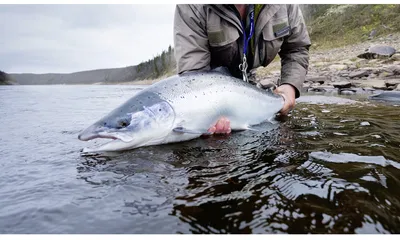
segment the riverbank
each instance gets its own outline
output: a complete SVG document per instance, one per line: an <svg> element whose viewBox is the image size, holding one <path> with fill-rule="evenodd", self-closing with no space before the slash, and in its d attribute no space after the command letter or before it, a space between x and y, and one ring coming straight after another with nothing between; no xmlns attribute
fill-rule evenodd
<svg viewBox="0 0 400 240"><path fill-rule="evenodd" d="M395 90L400 91L400 54L396 54L387 59L366 59L358 58L357 55L361 54L370 46L383 44L391 46L398 50L400 47L400 34L393 34L370 40L362 43L331 49L318 49L318 46L313 46L310 50L310 57L309 70L305 81L303 85L303 92L337 92L341 94L372 93L378 90ZM260 85L266 85L277 82L280 76L280 61L277 59L267 67L261 67L252 72L252 79Z"/></svg>

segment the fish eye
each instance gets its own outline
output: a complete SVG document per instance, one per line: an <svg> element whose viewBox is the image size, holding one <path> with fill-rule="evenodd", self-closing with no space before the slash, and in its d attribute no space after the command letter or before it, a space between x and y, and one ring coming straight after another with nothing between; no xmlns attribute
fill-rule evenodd
<svg viewBox="0 0 400 240"><path fill-rule="evenodd" d="M118 125L123 128L128 126L129 125L127 121L122 120L118 122Z"/></svg>

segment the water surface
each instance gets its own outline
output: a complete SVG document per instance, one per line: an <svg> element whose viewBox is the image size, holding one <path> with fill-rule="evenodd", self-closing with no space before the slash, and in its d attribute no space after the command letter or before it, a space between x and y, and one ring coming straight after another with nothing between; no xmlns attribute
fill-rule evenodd
<svg viewBox="0 0 400 240"><path fill-rule="evenodd" d="M372 102L329 104L329 98L319 102L301 101L287 120L275 125L265 124L256 131L235 132L229 136L206 137L182 143L148 147L125 152L96 156L81 156L80 149L102 143L104 139L83 143L76 138L79 132L130 97L142 87L138 86L0 86L0 183L0 233L400 233L400 227L400 126L400 110L398 105Z"/></svg>

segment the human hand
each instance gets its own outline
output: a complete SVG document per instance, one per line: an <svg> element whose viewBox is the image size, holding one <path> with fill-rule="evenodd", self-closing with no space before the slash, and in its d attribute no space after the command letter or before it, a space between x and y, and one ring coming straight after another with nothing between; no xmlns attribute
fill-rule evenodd
<svg viewBox="0 0 400 240"><path fill-rule="evenodd" d="M231 131L230 125L230 121L226 118L225 117L221 117L217 122L216 125L208 129L208 132L214 134L214 133L221 134L229 134Z"/></svg>
<svg viewBox="0 0 400 240"><path fill-rule="evenodd" d="M287 115L291 109L293 109L295 105L295 95L296 91L294 87L292 85L288 84L283 84L274 90L274 92L281 95L284 99L284 104L281 110L280 109L280 114L285 115Z"/></svg>

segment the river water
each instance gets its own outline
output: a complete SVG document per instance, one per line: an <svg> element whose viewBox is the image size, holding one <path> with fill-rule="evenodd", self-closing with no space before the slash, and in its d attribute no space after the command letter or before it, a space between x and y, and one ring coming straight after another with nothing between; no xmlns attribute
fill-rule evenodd
<svg viewBox="0 0 400 240"><path fill-rule="evenodd" d="M277 125L264 124L258 131L235 132L229 136L205 137L182 143L148 147L120 153L95 156L81 155L80 149L101 143L104 139L84 143L76 138L79 132L130 97L142 87L138 86L94 86L0 86L0 233L400 233L400 109L398 105L364 101L352 104L334 103L318 103L308 100L300 101L290 116Z"/></svg>

